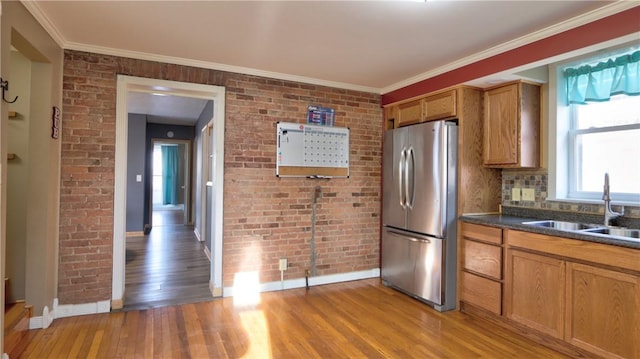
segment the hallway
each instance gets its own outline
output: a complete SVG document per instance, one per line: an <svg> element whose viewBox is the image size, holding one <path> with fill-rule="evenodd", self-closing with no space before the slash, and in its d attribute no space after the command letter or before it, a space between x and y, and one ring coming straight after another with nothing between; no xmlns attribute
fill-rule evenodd
<svg viewBox="0 0 640 359"><path fill-rule="evenodd" d="M212 296L209 289L210 263L203 250L205 245L197 240L191 226L175 225L165 225L171 219L166 218L157 222L165 224L161 226L154 226L149 235L128 237L126 245L126 264L124 310L146 309L178 304L190 303L211 300ZM156 215L165 214L171 217L174 211L154 211L154 223Z"/></svg>

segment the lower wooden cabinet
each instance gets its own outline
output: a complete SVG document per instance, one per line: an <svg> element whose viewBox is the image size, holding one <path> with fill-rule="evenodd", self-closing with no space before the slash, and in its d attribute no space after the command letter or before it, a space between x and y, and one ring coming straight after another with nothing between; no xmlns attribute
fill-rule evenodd
<svg viewBox="0 0 640 359"><path fill-rule="evenodd" d="M502 286L500 282L491 280L468 272L461 272L461 287L460 300L466 303L472 304L479 307L499 315L501 314L502 306Z"/></svg>
<svg viewBox="0 0 640 359"><path fill-rule="evenodd" d="M592 266L567 262L567 296L565 334L566 340L576 346L606 357L640 358L640 277Z"/></svg>
<svg viewBox="0 0 640 359"><path fill-rule="evenodd" d="M557 338L564 338L564 332L565 277L565 262L558 259L510 249L507 253L507 276L505 282L505 301L506 317L521 324Z"/></svg>
<svg viewBox="0 0 640 359"><path fill-rule="evenodd" d="M607 358L640 358L640 250L511 230L505 230L506 255L504 303L504 316L510 320L547 335L552 336L583 350Z"/></svg>
<svg viewBox="0 0 640 359"><path fill-rule="evenodd" d="M462 271L460 275L460 301L482 308L498 315L502 314L502 277L503 260L502 229L463 222L461 226L461 253L460 258Z"/></svg>

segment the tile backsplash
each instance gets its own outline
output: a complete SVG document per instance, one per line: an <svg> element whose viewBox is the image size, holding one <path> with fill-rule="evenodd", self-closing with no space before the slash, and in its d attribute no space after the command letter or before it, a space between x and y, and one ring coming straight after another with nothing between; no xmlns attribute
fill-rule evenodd
<svg viewBox="0 0 640 359"><path fill-rule="evenodd" d="M579 212L589 214L604 214L604 206L601 204L585 204L557 201L547 201L548 172L544 170L503 170L502 175L502 205L504 206L551 210L571 212ZM512 197L512 188L523 188L534 189L535 197L535 201L514 201ZM640 207L634 206L625 206L625 217L636 218L640 218ZM617 212L619 206L613 206Z"/></svg>

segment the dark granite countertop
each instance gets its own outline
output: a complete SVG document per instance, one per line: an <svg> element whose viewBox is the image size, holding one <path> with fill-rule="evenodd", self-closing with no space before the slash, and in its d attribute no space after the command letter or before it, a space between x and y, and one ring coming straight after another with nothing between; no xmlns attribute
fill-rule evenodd
<svg viewBox="0 0 640 359"><path fill-rule="evenodd" d="M459 219L465 222L504 228L520 230L535 233L600 243L630 248L640 249L640 241L636 239L622 240L603 235L583 232L558 230L550 228L522 224L522 222L548 219L579 222L582 223L599 223L599 221L594 221L589 218L576 217L568 218L559 218L548 211L544 214L531 212L521 213L505 213L503 208L503 214L462 215Z"/></svg>

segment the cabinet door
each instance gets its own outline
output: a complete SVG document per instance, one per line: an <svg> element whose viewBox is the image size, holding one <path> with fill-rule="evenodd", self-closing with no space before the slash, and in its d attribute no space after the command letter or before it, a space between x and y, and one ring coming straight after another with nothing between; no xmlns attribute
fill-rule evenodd
<svg viewBox="0 0 640 359"><path fill-rule="evenodd" d="M593 352L604 357L640 358L640 277L632 275L575 263L567 263L567 283L566 340L574 345Z"/></svg>
<svg viewBox="0 0 640 359"><path fill-rule="evenodd" d="M484 165L493 165L518 164L518 157L519 135L518 122L519 110L518 101L519 97L518 90L518 85L517 83L487 91L485 101L484 151Z"/></svg>
<svg viewBox="0 0 640 359"><path fill-rule="evenodd" d="M385 123L385 128L386 130L390 130L395 128L398 127L398 114L399 110L398 106L389 106L384 109Z"/></svg>
<svg viewBox="0 0 640 359"><path fill-rule="evenodd" d="M404 126L422 122L424 121L423 114L423 100L418 100L398 105L398 126Z"/></svg>
<svg viewBox="0 0 640 359"><path fill-rule="evenodd" d="M429 96L425 98L425 119L426 121L442 119L454 117L456 116L456 90L451 90L442 93Z"/></svg>
<svg viewBox="0 0 640 359"><path fill-rule="evenodd" d="M530 253L509 249L507 253L507 264L505 286L505 306L507 318L555 337L562 339L564 334L565 276L565 262L561 260Z"/></svg>

